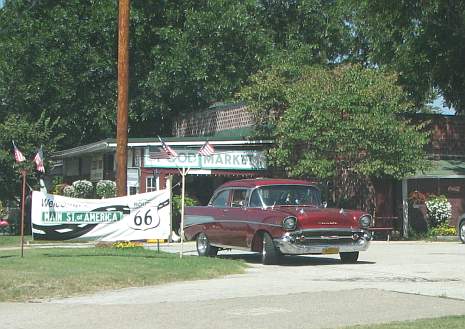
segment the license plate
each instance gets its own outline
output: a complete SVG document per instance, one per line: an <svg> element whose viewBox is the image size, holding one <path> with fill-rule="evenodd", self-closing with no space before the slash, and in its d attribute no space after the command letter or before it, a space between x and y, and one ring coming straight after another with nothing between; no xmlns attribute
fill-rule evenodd
<svg viewBox="0 0 465 329"><path fill-rule="evenodd" d="M323 254L338 254L339 252L339 248L333 247L327 247L329 248L324 248L323 250Z"/></svg>

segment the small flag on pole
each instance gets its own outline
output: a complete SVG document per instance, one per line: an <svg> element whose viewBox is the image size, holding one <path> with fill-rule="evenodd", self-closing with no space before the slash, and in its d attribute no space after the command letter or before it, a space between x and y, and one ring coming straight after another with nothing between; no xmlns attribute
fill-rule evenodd
<svg viewBox="0 0 465 329"><path fill-rule="evenodd" d="M170 159L177 156L177 153L170 147L159 137L158 137L161 143L161 147L155 147L154 149L150 148L149 149L149 157L152 159Z"/></svg>
<svg viewBox="0 0 465 329"><path fill-rule="evenodd" d="M202 146L198 152L198 154L199 154L203 156L210 156L214 154L215 150L212 144L210 144L208 140L207 140L203 146Z"/></svg>
<svg viewBox="0 0 465 329"><path fill-rule="evenodd" d="M26 160L24 156L21 152L16 146L14 142L15 141L12 141L14 149L14 157L16 162L18 163L22 162Z"/></svg>
<svg viewBox="0 0 465 329"><path fill-rule="evenodd" d="M44 163L44 159L43 154L42 145L41 145L34 158L33 161L36 165L36 170L40 172L45 173Z"/></svg>

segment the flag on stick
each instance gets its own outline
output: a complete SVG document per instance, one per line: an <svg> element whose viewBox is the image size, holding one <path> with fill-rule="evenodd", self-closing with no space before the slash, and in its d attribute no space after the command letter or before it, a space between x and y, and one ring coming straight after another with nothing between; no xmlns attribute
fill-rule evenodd
<svg viewBox="0 0 465 329"><path fill-rule="evenodd" d="M157 147L153 149L149 148L149 157L152 159L170 159L177 156L177 153L170 147L159 137L158 137L160 141L161 145L160 147Z"/></svg>
<svg viewBox="0 0 465 329"><path fill-rule="evenodd" d="M12 141L14 149L14 157L16 162L18 163L22 162L26 160L24 156L21 151L17 148L14 142L15 141Z"/></svg>
<svg viewBox="0 0 465 329"><path fill-rule="evenodd" d="M33 161L36 165L36 170L40 172L45 173L44 163L44 159L43 154L42 145L41 145L34 158Z"/></svg>
<svg viewBox="0 0 465 329"><path fill-rule="evenodd" d="M212 144L210 144L208 140L207 140L203 146L202 146L198 152L199 155L206 156L210 156L214 154L215 150Z"/></svg>

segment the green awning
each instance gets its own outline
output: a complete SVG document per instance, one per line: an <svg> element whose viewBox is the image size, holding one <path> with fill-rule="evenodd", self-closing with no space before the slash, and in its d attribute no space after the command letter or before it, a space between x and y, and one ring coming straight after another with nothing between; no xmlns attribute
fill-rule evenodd
<svg viewBox="0 0 465 329"><path fill-rule="evenodd" d="M417 178L465 178L465 161L459 160L436 160L432 162L432 167L428 170L424 172L420 172L416 174L416 175L412 177L408 177L408 179Z"/></svg>

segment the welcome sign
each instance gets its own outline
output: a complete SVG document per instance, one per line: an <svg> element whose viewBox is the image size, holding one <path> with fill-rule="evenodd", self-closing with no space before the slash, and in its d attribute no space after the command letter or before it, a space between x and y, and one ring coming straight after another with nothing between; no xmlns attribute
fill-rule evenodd
<svg viewBox="0 0 465 329"><path fill-rule="evenodd" d="M33 191L31 213L33 238L40 240L85 240L122 241L156 239L167 239L171 231L170 227L171 209L169 201L169 190L158 191L117 198L101 199L80 199L42 193L37 191Z"/></svg>

